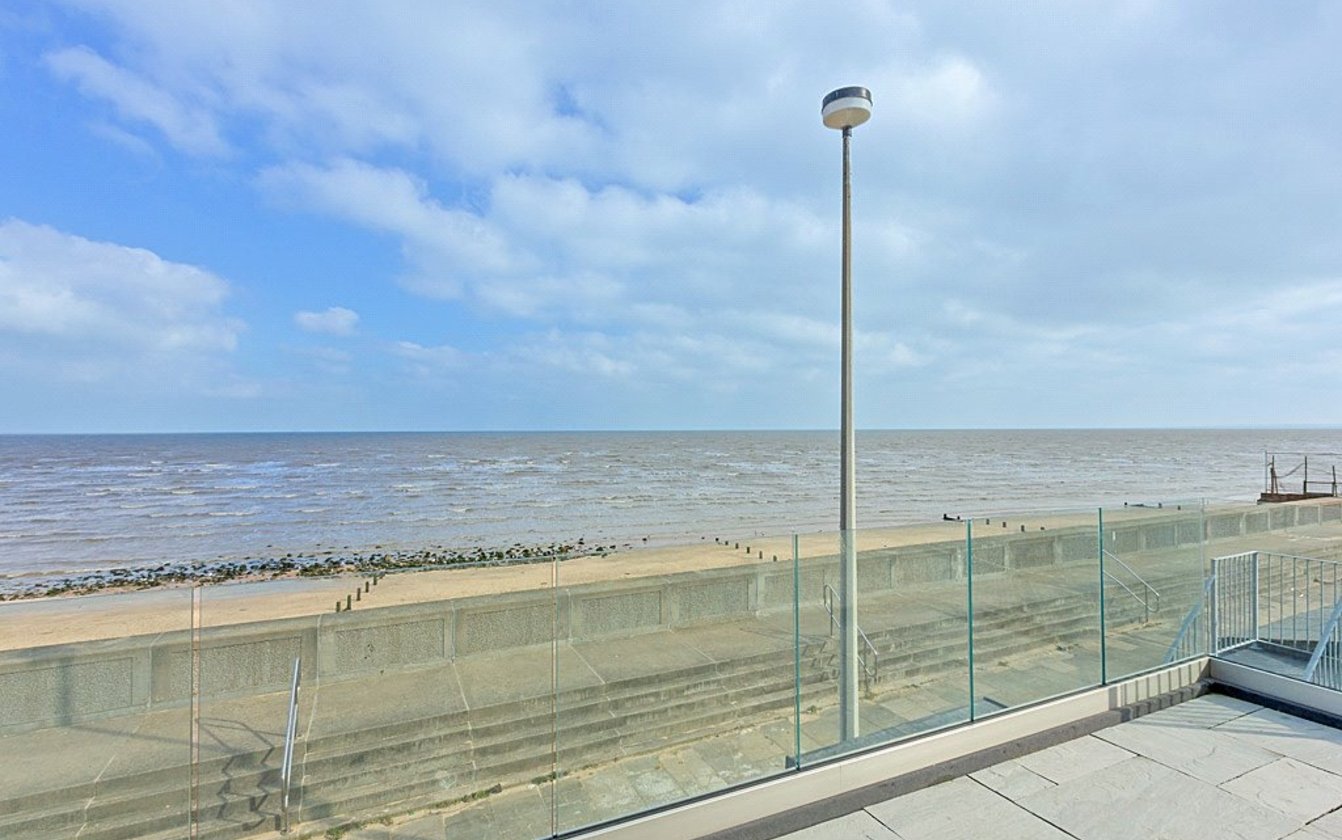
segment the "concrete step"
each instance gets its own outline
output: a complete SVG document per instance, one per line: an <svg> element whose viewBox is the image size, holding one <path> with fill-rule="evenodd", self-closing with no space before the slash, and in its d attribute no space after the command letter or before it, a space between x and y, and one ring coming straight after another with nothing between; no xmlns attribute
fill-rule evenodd
<svg viewBox="0 0 1342 840"><path fill-rule="evenodd" d="M555 744L555 700L546 694L479 708L322 736L299 746L293 808L307 822L328 817L357 816L401 802L400 811L416 803L433 804L485 790L500 782L522 785L549 773ZM775 646L757 653L587 686L561 687L558 704L560 766L573 769L738 729L744 721L790 714L795 704L792 650ZM117 840L179 830L188 815L188 767L158 770L1 802L0 836L26 839L79 835L82 840ZM278 750L273 747L211 759L200 766L202 837L222 840L273 829L278 813ZM1054 596L976 613L977 648L996 658L1094 630L1093 608L1083 596ZM880 670L905 675L964 667L965 621L952 616L915 627L885 630L872 640L886 649ZM826 637L805 636L802 656L803 706L828 704L833 696L834 642Z"/></svg>
<svg viewBox="0 0 1342 840"><path fill-rule="evenodd" d="M568 771L581 770L586 766L657 751L712 735L777 718L779 712L792 710L796 702L792 688L766 693L754 693L711 707L700 704L682 710L677 718L655 726L634 720L593 732L589 739L560 743L557 762ZM391 791L377 784L361 784L341 790L335 799L324 798L330 791L324 789L305 800L303 814L305 820L320 820L336 815L386 807L394 803L396 812L442 804L444 791L430 763L421 768L417 777ZM543 779L550 769L550 754L546 753L539 762L532 756L525 765L493 767L477 781L474 790L469 786L451 793L455 796L465 795L501 782L506 787L534 783ZM829 685L818 684L803 688L802 702L807 705L832 693Z"/></svg>
<svg viewBox="0 0 1342 840"><path fill-rule="evenodd" d="M475 725L471 714L459 713L428 720L405 722L319 740L297 755L297 765L305 771L306 789L320 789L324 776L376 777L380 767L398 768L413 757L410 747L428 755L440 789L444 773L483 775L492 778L533 771L536 755L549 756L552 740L552 712L508 720L508 713L525 712L535 704L525 700L488 709L483 724ZM777 652L730 661L605 685L606 695L583 689L560 695L577 701L560 709L561 735L565 743L578 743L584 730L616 732L614 743L627 731L646 734L659 719L674 729L715 706L733 703L735 694L758 694L770 681L791 700L792 669L779 670ZM118 780L119 795L89 786L77 800L72 789L7 803L6 811L23 811L39 805L37 815L2 821L3 836L47 837L78 830L87 820L108 832L108 839L146 834L162 821L170 825L186 800L186 768L178 772L156 771ZM210 803L211 824L227 821L235 833L266 828L267 819L257 814L263 804L277 803L278 774L276 750L234 755L201 765L202 800ZM152 819L118 821L121 815L164 813ZM51 809L52 801L68 803L68 807ZM817 672L807 679L811 684L821 678ZM92 796L94 802L87 809L82 804ZM295 802L302 800L301 789L295 791Z"/></svg>

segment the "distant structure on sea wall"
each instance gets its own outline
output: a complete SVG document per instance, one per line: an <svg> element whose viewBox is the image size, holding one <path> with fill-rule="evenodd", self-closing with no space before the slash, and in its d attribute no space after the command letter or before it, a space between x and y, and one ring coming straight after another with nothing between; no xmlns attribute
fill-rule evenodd
<svg viewBox="0 0 1342 840"><path fill-rule="evenodd" d="M1278 503L1339 496L1337 464L1342 458L1340 453L1298 453L1264 452L1264 489L1259 498L1259 503ZM1310 458L1314 458L1314 479L1310 477Z"/></svg>

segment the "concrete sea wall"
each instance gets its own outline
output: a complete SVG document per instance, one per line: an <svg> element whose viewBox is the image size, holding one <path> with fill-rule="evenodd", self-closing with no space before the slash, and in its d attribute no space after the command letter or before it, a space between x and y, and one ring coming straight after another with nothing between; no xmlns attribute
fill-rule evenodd
<svg viewBox="0 0 1342 840"><path fill-rule="evenodd" d="M792 607L795 575L791 562L763 562L747 566L406 605L207 628L199 636L200 691L205 698L227 698L287 690L295 657L302 657L305 684L363 678L391 669L430 667L465 658L562 641L597 640L704 622L729 620ZM20 731L189 704L194 653L191 631L0 652L0 732ZM1116 554L1169 550L1295 527L1342 522L1342 504L1327 501L1252 508L1174 511L1167 509L1136 518L1129 512L1104 530L1105 548ZM991 527L976 529L972 555L976 575L1089 561L1098 556L1098 528L1088 525L1046 531L994 533ZM880 594L905 584L963 579L969 560L964 539L861 552L858 561L859 591ZM834 556L803 559L795 574L802 603L820 602L825 585L837 585L838 565Z"/></svg>

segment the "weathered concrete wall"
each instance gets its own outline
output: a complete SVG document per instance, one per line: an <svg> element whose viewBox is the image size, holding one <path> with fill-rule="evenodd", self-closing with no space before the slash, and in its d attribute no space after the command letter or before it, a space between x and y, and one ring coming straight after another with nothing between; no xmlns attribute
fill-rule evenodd
<svg viewBox="0 0 1342 840"><path fill-rule="evenodd" d="M424 667L510 649L626 635L792 608L794 576L791 562L764 562L751 565L655 577L353 611L205 629L200 636L201 695L216 698L286 690L295 656L302 656L305 682L351 679L390 669ZM0 653L0 731L62 725L140 710L189 703L192 656L192 634L183 632L23 650ZM1302 525L1342 521L1342 504L1322 502L1209 512L1163 510L1132 520L1130 511L1104 526L1105 547L1116 554L1167 550ZM976 575L1091 561L1098 557L1098 528L1091 525L1025 533L985 528L975 529L972 560ZM880 594L908 584L964 579L970 560L964 539L860 552L858 559L859 591ZM808 605L820 602L826 585L838 588L838 559L835 555L804 559L797 570L800 600Z"/></svg>

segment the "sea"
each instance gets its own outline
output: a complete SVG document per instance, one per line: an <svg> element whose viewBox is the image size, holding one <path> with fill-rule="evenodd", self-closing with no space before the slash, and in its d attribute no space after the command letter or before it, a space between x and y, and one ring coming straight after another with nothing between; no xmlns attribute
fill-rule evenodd
<svg viewBox="0 0 1342 840"><path fill-rule="evenodd" d="M71 573L167 561L219 561L321 552L416 551L432 546L461 549L564 543L651 545L836 529L839 437L835 431L516 432L512 433L306 433L0 436L0 577ZM1310 453L1312 475L1321 478L1342 452L1342 429L1146 429L1138 430L1002 430L860 431L857 436L858 527L875 527L965 517L1194 500L1254 500L1265 484L1265 452L1275 452L1282 475Z"/></svg>

